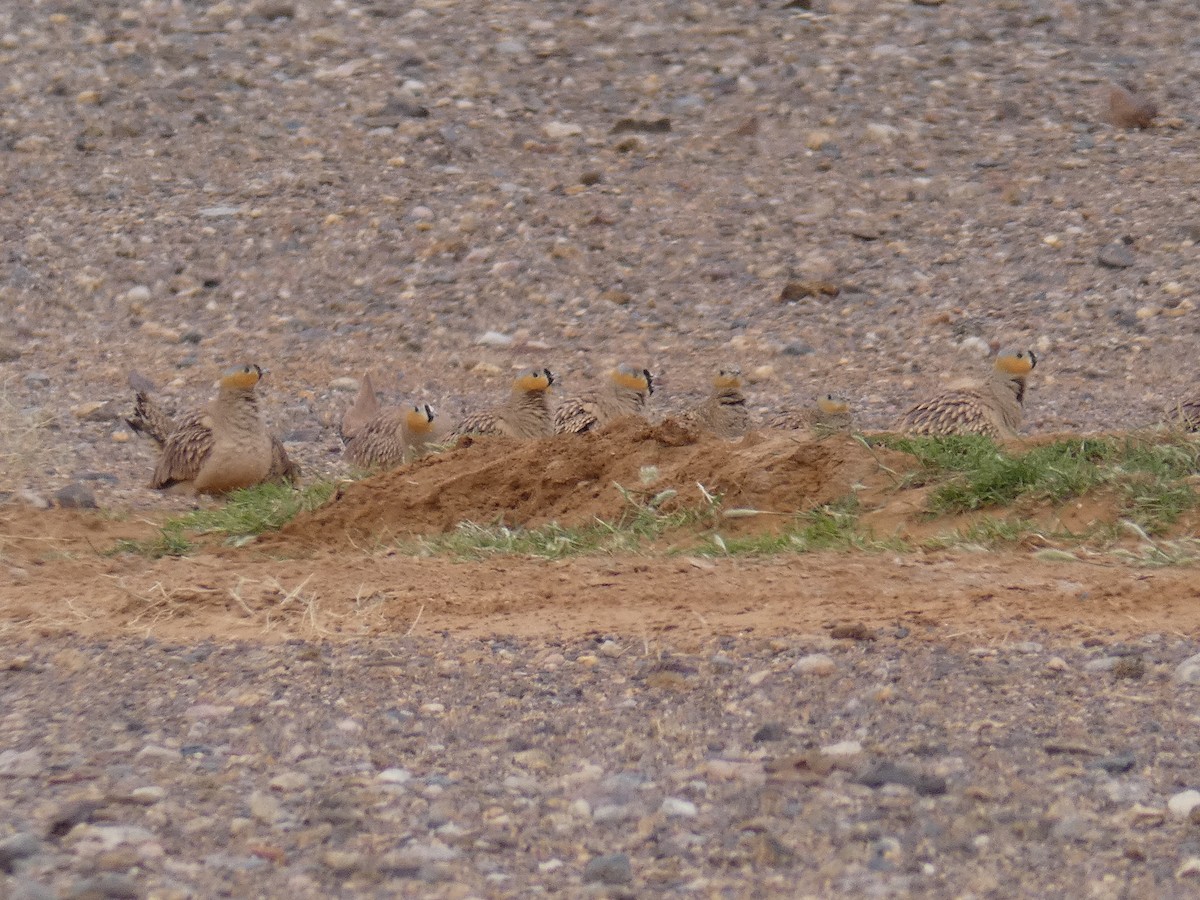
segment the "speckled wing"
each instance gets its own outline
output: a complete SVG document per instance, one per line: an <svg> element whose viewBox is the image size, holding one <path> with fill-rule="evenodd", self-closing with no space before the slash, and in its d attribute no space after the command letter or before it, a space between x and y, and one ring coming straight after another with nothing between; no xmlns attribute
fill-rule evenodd
<svg viewBox="0 0 1200 900"><path fill-rule="evenodd" d="M573 433L578 434L587 432L595 428L599 420L596 401L590 397L578 397L565 399L558 407L554 415L554 430L555 434Z"/></svg>
<svg viewBox="0 0 1200 900"><path fill-rule="evenodd" d="M404 411L393 410L381 414L360 428L356 434L346 443L345 456L353 464L362 468L387 467L399 465L403 460L405 447L401 432Z"/></svg>
<svg viewBox="0 0 1200 900"><path fill-rule="evenodd" d="M274 435L270 435L271 443L272 462L268 476L268 480L275 483L284 483L294 485L298 484L302 474L301 468L299 464L291 460L280 440Z"/></svg>
<svg viewBox="0 0 1200 900"><path fill-rule="evenodd" d="M805 430L813 426L815 419L814 410L792 410L777 414L769 419L764 426L770 429L791 430Z"/></svg>
<svg viewBox="0 0 1200 900"><path fill-rule="evenodd" d="M486 410L466 416L454 429L451 433L452 437L464 435L494 435L503 433L500 427L499 418L494 410Z"/></svg>
<svg viewBox="0 0 1200 900"><path fill-rule="evenodd" d="M1170 410L1167 417L1170 422L1188 432L1200 432L1200 395L1186 400L1178 404Z"/></svg>
<svg viewBox="0 0 1200 900"><path fill-rule="evenodd" d="M147 393L138 390L135 395L135 402L133 411L125 421L134 431L150 437L161 447L165 444L177 425Z"/></svg>
<svg viewBox="0 0 1200 900"><path fill-rule="evenodd" d="M156 466L151 484L152 488L161 489L178 483L193 481L213 448L214 440L211 418L207 412L195 411L185 415L170 434L164 444L161 456Z"/></svg>
<svg viewBox="0 0 1200 900"><path fill-rule="evenodd" d="M932 435L978 434L996 438L1001 436L993 416L989 415L982 398L975 391L951 391L913 407L897 422L896 430L911 434Z"/></svg>

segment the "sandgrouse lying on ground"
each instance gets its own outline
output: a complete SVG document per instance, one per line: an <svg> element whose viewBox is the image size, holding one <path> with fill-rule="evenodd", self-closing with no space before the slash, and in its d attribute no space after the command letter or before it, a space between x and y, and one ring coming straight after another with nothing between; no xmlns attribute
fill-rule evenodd
<svg viewBox="0 0 1200 900"><path fill-rule="evenodd" d="M424 404L402 409L385 410L357 429L345 447L345 456L352 463L363 468L390 468L419 458L424 455L435 440L434 425L435 414L431 406Z"/></svg>
<svg viewBox="0 0 1200 900"><path fill-rule="evenodd" d="M162 449L151 482L151 488L164 489L179 485L189 486L197 493L220 494L272 480L295 482L301 471L289 458L281 443L266 430L259 415L255 389L264 371L254 364L228 370L220 380L218 396L203 408L187 411L175 422L143 391L136 392L134 412L126 421L133 429L154 439Z"/></svg>
<svg viewBox="0 0 1200 900"><path fill-rule="evenodd" d="M640 369L623 363L609 373L609 384L603 388L565 400L555 411L553 425L555 433L585 433L620 417L633 415L640 416L644 415L647 400L653 393L653 377L648 369Z"/></svg>
<svg viewBox="0 0 1200 900"><path fill-rule="evenodd" d="M712 393L701 403L685 412L681 418L687 424L726 439L734 439L743 435L748 428L750 418L742 388L741 370L734 366L725 366L717 371L712 380Z"/></svg>
<svg viewBox="0 0 1200 900"><path fill-rule="evenodd" d="M803 430L810 430L818 435L850 430L852 426L852 416L849 401L844 395L828 392L818 396L811 408L783 412L771 418L766 424L767 428L798 431Z"/></svg>
<svg viewBox="0 0 1200 900"><path fill-rule="evenodd" d="M909 434L928 435L977 434L998 438L1015 437L1022 420L1027 378L1038 362L1033 350L1005 350L996 357L992 374L980 384L950 389L909 409L896 423L895 430Z"/></svg>
<svg viewBox="0 0 1200 900"><path fill-rule="evenodd" d="M553 433L553 423L548 403L547 395L555 380L554 374L546 368L528 370L516 378L512 385L510 396L502 405L467 414L452 431L452 436L471 434L482 435L503 435L524 439L530 439L549 436Z"/></svg>

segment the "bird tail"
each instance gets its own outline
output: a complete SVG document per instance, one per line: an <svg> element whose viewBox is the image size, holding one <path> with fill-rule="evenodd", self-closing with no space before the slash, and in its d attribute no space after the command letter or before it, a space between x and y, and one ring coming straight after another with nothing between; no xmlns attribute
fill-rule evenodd
<svg viewBox="0 0 1200 900"><path fill-rule="evenodd" d="M175 428L174 422L145 392L139 391L135 393L135 403L132 413L124 420L134 431L150 437L161 447Z"/></svg>

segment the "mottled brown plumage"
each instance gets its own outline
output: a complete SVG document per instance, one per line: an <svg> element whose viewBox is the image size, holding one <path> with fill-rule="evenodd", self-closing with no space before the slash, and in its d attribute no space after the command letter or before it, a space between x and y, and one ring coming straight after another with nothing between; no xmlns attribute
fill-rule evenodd
<svg viewBox="0 0 1200 900"><path fill-rule="evenodd" d="M746 405L746 399L741 389L742 384L740 368L728 366L719 369L712 381L712 392L703 402L682 414L683 422L726 439L736 439L748 430L750 417Z"/></svg>
<svg viewBox="0 0 1200 900"><path fill-rule="evenodd" d="M653 394L653 377L648 369L640 369L623 363L609 374L609 383L604 388L567 399L556 410L553 424L555 433L585 433L623 416L644 416L647 399Z"/></svg>
<svg viewBox="0 0 1200 900"><path fill-rule="evenodd" d="M526 371L514 381L508 401L499 406L469 414L462 419L452 432L453 436L469 434L484 435L498 434L523 439L531 439L548 436L553 433L553 425L547 395L555 380L554 374L547 368Z"/></svg>
<svg viewBox="0 0 1200 900"><path fill-rule="evenodd" d="M347 444L345 450L346 458L355 465L364 468L391 468L418 458L425 454L434 439L434 410L427 404L407 408L386 410L361 427Z"/></svg>
<svg viewBox="0 0 1200 900"><path fill-rule="evenodd" d="M843 395L832 393L826 393L818 396L811 408L784 412L772 417L766 424L767 428L786 430L809 430L820 435L841 431L849 431L852 427L852 415L849 402Z"/></svg>
<svg viewBox="0 0 1200 900"><path fill-rule="evenodd" d="M363 376L358 393L354 401L342 416L339 431L344 442L348 442L383 412L381 408L369 371Z"/></svg>
<svg viewBox="0 0 1200 900"><path fill-rule="evenodd" d="M203 408L187 411L175 422L144 392L136 392L134 412L125 420L133 429L150 437L161 446L161 454L151 481L152 488L163 489L179 484L189 485L198 493L223 493L269 480L296 482L301 470L289 458L281 443L267 432L260 419L254 390L263 373L257 366L250 365L231 370L221 379L218 397Z"/></svg>
<svg viewBox="0 0 1200 900"><path fill-rule="evenodd" d="M979 385L948 390L912 408L897 421L895 430L910 434L929 435L978 434L998 438L1015 437L1022 420L1027 377L1036 365L1037 359L1032 350L1001 352L997 358L991 376Z"/></svg>
<svg viewBox="0 0 1200 900"><path fill-rule="evenodd" d="M1200 432L1200 395L1195 395L1178 403L1167 412L1167 421L1168 425L1190 433Z"/></svg>

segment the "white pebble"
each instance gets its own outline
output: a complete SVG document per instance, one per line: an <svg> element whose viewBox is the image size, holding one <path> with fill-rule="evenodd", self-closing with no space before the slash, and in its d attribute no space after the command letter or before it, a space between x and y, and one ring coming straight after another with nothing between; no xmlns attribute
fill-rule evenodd
<svg viewBox="0 0 1200 900"><path fill-rule="evenodd" d="M383 770L376 776L379 781L389 784L404 784L411 780L412 776L408 769L394 767Z"/></svg>
<svg viewBox="0 0 1200 900"><path fill-rule="evenodd" d="M669 818L695 818L698 812L696 804L680 798L668 797L662 801L660 808L660 812L665 816Z"/></svg>
<svg viewBox="0 0 1200 900"><path fill-rule="evenodd" d="M1195 808L1200 807L1200 790L1190 789L1174 794L1169 800L1167 806L1169 812L1179 818L1187 818Z"/></svg>
<svg viewBox="0 0 1200 900"><path fill-rule="evenodd" d="M804 656L798 659L791 668L792 672L803 675L828 676L836 672L837 666L833 659L825 654L817 653Z"/></svg>

